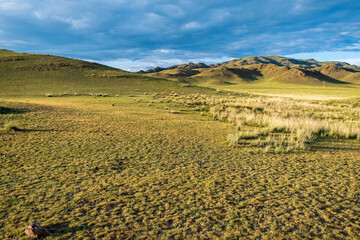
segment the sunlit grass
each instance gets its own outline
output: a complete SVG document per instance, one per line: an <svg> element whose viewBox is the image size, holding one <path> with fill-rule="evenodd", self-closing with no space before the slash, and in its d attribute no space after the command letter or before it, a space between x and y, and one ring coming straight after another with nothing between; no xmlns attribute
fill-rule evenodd
<svg viewBox="0 0 360 240"><path fill-rule="evenodd" d="M359 141L330 138L324 138L312 143L310 149L286 153L276 150L277 141L288 141L273 134L258 140L263 127L245 125L237 126L226 121L216 121L210 113L210 105L225 104L224 110L233 106L242 97L247 101L248 95L233 97L228 98L197 95L149 93L145 95L96 97L88 96L75 96L27 98L2 101L0 105L13 110L0 115L1 124L13 121L20 123L22 131L0 131L1 152L0 191L0 239L25 239L24 230L35 219L51 231L50 239L258 239L356 239L360 232L358 199L360 195L360 174ZM320 103L332 109L324 115L319 111L302 113L304 117L324 117L328 121L340 109L347 110L344 120L349 121L357 116L355 111L347 108L355 102ZM228 146L227 136L236 130L239 135L258 131L256 138L245 140L256 144ZM255 97L244 106L250 114L265 114L273 107L257 105L259 100ZM272 151L265 153L258 150L263 141L274 141ZM298 102L291 116L295 118L305 104L318 104ZM289 134L280 131L276 134Z"/></svg>

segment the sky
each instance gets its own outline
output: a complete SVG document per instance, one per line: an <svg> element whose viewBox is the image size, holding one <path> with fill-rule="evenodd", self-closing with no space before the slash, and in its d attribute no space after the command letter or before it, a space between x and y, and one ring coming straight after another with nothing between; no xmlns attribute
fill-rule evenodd
<svg viewBox="0 0 360 240"><path fill-rule="evenodd" d="M313 58L320 61L337 60L347 61L352 64L360 65L360 1L356 0L221 0L56 0L0 0L0 48L23 52L51 54L94 61L130 71L190 62L215 63L248 56L259 56L278 55L297 58Z"/></svg>

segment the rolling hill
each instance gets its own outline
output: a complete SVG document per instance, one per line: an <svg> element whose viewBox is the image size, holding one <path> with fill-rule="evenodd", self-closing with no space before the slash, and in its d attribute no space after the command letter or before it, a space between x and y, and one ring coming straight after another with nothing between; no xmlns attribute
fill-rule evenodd
<svg viewBox="0 0 360 240"><path fill-rule="evenodd" d="M0 52L0 96L28 96L50 94L86 94L97 92L102 92L110 94L129 94L149 92L178 91L187 92L210 91L210 89L193 87L194 88L183 88L181 83L166 80L128 72L96 63L79 60L56 56L24 53L20 53L2 49Z"/></svg>

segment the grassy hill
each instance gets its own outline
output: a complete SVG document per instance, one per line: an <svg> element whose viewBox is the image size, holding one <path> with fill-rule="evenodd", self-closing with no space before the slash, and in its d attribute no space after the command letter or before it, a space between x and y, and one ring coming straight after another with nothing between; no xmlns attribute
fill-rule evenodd
<svg viewBox="0 0 360 240"><path fill-rule="evenodd" d="M97 92L101 92L109 94L128 94L150 92L175 91L196 92L209 91L208 89L190 88L182 88L180 83L146 76L128 72L110 67L95 63L62 57L57 56L34 54L20 53L7 50L0 50L0 79L1 83L0 96L25 96L51 94L86 94Z"/></svg>

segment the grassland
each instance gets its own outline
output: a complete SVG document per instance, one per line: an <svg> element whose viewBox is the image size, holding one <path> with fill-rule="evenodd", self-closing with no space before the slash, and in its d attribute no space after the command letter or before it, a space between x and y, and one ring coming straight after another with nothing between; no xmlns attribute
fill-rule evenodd
<svg viewBox="0 0 360 240"><path fill-rule="evenodd" d="M352 98L358 98L360 95L360 85L343 86L341 85L329 84L324 87L322 86L308 86L299 84L291 85L287 84L269 83L265 81L262 81L258 83L245 83L241 84L221 85L215 85L207 83L199 84L200 86L211 87L225 91L239 92L240 93L245 92L270 96L291 97L289 98L307 99L311 100L315 99L320 100Z"/></svg>
<svg viewBox="0 0 360 240"><path fill-rule="evenodd" d="M90 97L20 98L3 100L0 105L8 109L1 114L1 125L12 121L19 130L0 131L1 153L0 223L2 239L23 239L25 227L35 219L51 230L50 239L208 239L218 238L223 239L356 239L360 232L359 206L360 188L360 141L325 138L313 143L310 149L289 153L263 153L256 147L231 147L225 137L235 129L231 123L214 121L208 113L180 103L168 102L169 97L143 95L132 97Z"/></svg>
<svg viewBox="0 0 360 240"><path fill-rule="evenodd" d="M350 87L331 86L325 88L299 85L275 86L248 84L226 93L225 85L218 85L219 91L178 82L151 78L77 60L2 51L0 67L1 81L0 98L0 239L25 239L24 228L36 220L51 231L48 239L358 239L360 235L360 142L357 135L337 135L329 132L337 126L349 127L358 135L360 105L358 91L355 84ZM229 144L228 135L236 133L249 136L255 132L270 126L272 122L262 122L267 116L270 120L276 117L284 121L291 119L328 123L330 128L307 143L305 148L283 152L261 145L257 139L236 139L236 144ZM294 126L293 133L286 128L277 134L289 136L301 128L301 124ZM299 98L288 98L260 96L253 93L265 93L269 95L291 95ZM305 89L307 94L299 93L299 89Z"/></svg>

